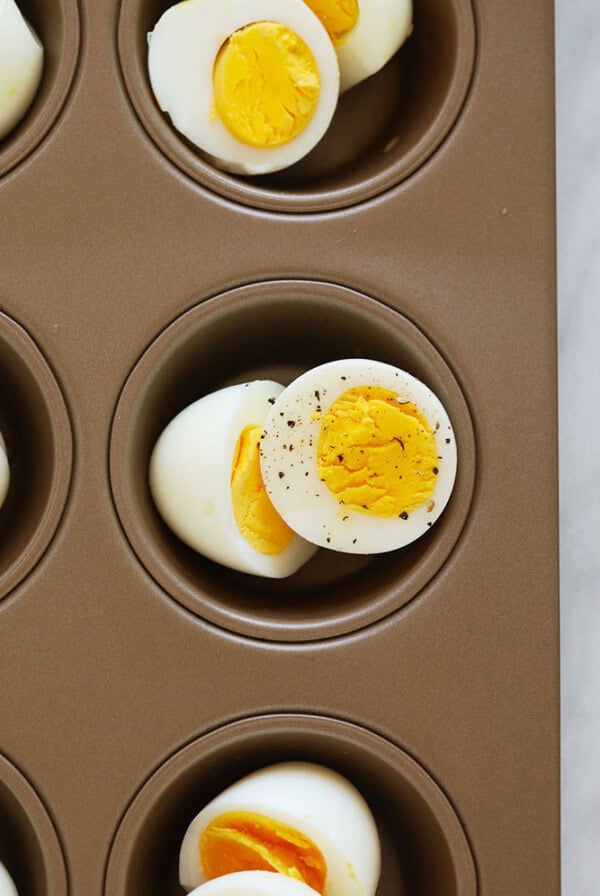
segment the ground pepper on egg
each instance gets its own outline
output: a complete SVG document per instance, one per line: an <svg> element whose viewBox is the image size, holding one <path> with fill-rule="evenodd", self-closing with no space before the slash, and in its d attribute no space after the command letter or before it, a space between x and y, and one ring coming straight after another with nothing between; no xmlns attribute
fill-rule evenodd
<svg viewBox="0 0 600 896"><path fill-rule="evenodd" d="M437 396L423 383L408 372L385 363L362 358L331 361L305 372L283 391L268 414L261 443L261 468L266 489L278 513L296 533L322 547L348 553L377 554L401 548L424 535L444 510L452 492L456 475L457 455L449 416ZM282 443L289 441L293 431L295 448L293 455L279 450Z"/></svg>
<svg viewBox="0 0 600 896"><path fill-rule="evenodd" d="M378 516L407 518L409 513L433 496L437 472L437 448L433 432L421 411L410 401L402 401L396 392L376 386L360 386L346 391L334 402L323 417L317 448L318 475L342 505L361 512Z"/></svg>

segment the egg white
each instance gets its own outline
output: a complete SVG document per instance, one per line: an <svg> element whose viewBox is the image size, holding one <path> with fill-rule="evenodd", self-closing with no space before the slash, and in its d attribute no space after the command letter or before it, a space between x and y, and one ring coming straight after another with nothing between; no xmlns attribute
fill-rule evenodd
<svg viewBox="0 0 600 896"><path fill-rule="evenodd" d="M33 30L23 17L14 0L0 0L0 140L10 132L23 117L31 105L39 86L42 74L44 52L41 43Z"/></svg>
<svg viewBox="0 0 600 896"><path fill-rule="evenodd" d="M265 555L253 548L240 532L235 518L230 485L232 465L239 436L248 425L262 425L271 406L270 402L278 396L283 388L280 384L269 381L257 381L228 387L203 397L186 408L173 419L160 436L152 453L149 470L150 489L157 508L167 525L187 544L210 559L236 570L261 576L276 578L291 575L315 553L316 547L295 536L287 547L277 555Z"/></svg>
<svg viewBox="0 0 600 896"><path fill-rule="evenodd" d="M349 781L333 770L313 763L289 762L270 766L249 775L231 786L209 803L192 821L182 841L179 869L180 883L188 891L204 883L206 879L200 865L199 844L201 834L214 819L225 813L241 811L267 816L293 828L306 836L320 849L327 866L325 896L374 896L380 873L380 844L376 824L366 801Z"/></svg>
<svg viewBox="0 0 600 896"><path fill-rule="evenodd" d="M316 896L316 891L300 881L281 874L257 870L231 873L214 879L203 884L192 892L191 896Z"/></svg>
<svg viewBox="0 0 600 896"><path fill-rule="evenodd" d="M439 517L450 498L456 476L457 456L456 442L450 420L442 404L429 388L408 373L390 365L364 359L347 359L328 363L307 372L294 381L279 397L271 409L264 426L264 436L261 442L261 468L263 480L272 502L290 528L315 544L346 553L369 554L386 552L405 546L424 534ZM364 385L380 386L397 392L402 400L410 400L422 411L434 433L437 448L439 473L436 478L433 510L428 511L428 502L413 510L407 519L379 517L341 506L326 484L320 481L317 465L317 447L322 419L310 419L321 407L323 416L335 400L347 390ZM290 453L280 451L281 441L293 439L294 451Z"/></svg>
<svg viewBox="0 0 600 896"><path fill-rule="evenodd" d="M7 494L10 482L10 473L8 461L6 453L6 448L4 440L0 432L0 507L2 507Z"/></svg>
<svg viewBox="0 0 600 896"><path fill-rule="evenodd" d="M313 13L301 0L227 0L186 0L169 8L159 20L149 38L148 66L151 85L160 108L169 115L174 127L211 158L217 166L231 172L255 175L276 171L291 165L307 154L319 141L326 131L336 108L339 91L339 72L337 58L327 32ZM219 49L233 33L248 25L260 21L274 21L287 26L302 38L312 51L319 70L321 85L320 95L314 114L302 132L286 144L265 149L251 146L237 139L214 112L213 69Z"/></svg>
<svg viewBox="0 0 600 896"><path fill-rule="evenodd" d="M340 92L345 91L380 70L398 50L411 33L413 16L412 0L358 0L359 8L359 17L356 25L336 47L340 70Z"/></svg>
<svg viewBox="0 0 600 896"><path fill-rule="evenodd" d="M18 893L13 881L5 867L0 862L0 896L18 896Z"/></svg>

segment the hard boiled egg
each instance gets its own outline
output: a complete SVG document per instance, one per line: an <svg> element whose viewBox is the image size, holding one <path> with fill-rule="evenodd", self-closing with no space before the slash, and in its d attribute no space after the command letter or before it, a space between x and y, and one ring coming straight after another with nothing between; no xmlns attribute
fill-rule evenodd
<svg viewBox="0 0 600 896"><path fill-rule="evenodd" d="M255 871L244 871L231 873L207 882L194 890L191 896L316 896L316 892L300 881L282 874L275 874L271 872L259 870Z"/></svg>
<svg viewBox="0 0 600 896"><path fill-rule="evenodd" d="M439 399L424 384L406 372L389 365L364 359L334 361L308 371L292 383L277 399L266 420L260 449L262 474L269 496L281 516L294 531L316 544L343 552L368 554L390 551L408 544L428 531L443 511L453 490L457 463L456 441L450 420ZM294 450L281 451L284 442Z"/></svg>
<svg viewBox="0 0 600 896"><path fill-rule="evenodd" d="M207 557L233 569L262 576L276 578L291 575L315 553L316 548L295 534L283 521L274 509L266 493L261 476L258 446L267 413L284 387L272 381L256 381L226 388L199 399L176 416L160 436L152 453L149 471L150 489L157 508L167 525L187 544Z"/></svg>
<svg viewBox="0 0 600 896"><path fill-rule="evenodd" d="M6 868L0 863L0 896L18 896L17 890Z"/></svg>
<svg viewBox="0 0 600 896"><path fill-rule="evenodd" d="M44 50L40 42L30 25L25 21L14 0L0 0L0 140L11 131L26 113L38 89L42 74Z"/></svg>
<svg viewBox="0 0 600 896"><path fill-rule="evenodd" d="M412 0L304 0L324 24L336 48L339 63L341 80L340 89L344 91L377 72L391 59L412 31Z"/></svg>
<svg viewBox="0 0 600 896"><path fill-rule="evenodd" d="M336 107L339 91L339 71L336 55L326 30L302 0L186 0L166 10L149 36L149 77L159 107L170 116L173 126L225 170L248 174L261 174L285 168L306 155L325 134Z"/></svg>
<svg viewBox="0 0 600 896"><path fill-rule="evenodd" d="M299 880L324 896L374 896L380 873L380 846L376 825L369 807L359 792L350 782L333 770L312 763L290 762L271 766L251 774L231 786L206 806L191 823L185 835L180 852L180 883L189 891L207 880L243 870L260 870L280 873Z"/></svg>
<svg viewBox="0 0 600 896"><path fill-rule="evenodd" d="M10 473L8 461L6 454L6 448L1 432L0 435L0 507L2 506L6 497L8 491L10 480Z"/></svg>

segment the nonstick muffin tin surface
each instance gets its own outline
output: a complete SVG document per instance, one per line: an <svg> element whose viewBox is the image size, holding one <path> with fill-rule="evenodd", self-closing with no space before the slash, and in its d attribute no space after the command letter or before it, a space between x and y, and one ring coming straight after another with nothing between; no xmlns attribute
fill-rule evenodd
<svg viewBox="0 0 600 896"><path fill-rule="evenodd" d="M260 182L217 173L176 136L152 104L142 65L144 33L167 4L70 0L36 3L22 5L52 52L39 97L20 127L0 145L0 423L14 474L0 521L0 855L24 896L174 896L180 892L174 870L179 839L193 814L220 789L252 769L279 759L312 759L336 768L357 784L374 810L385 857L378 896L505 896L506 892L551 896L559 890L557 558L553 82L553 16L549 0L532 0L516 9L487 0L416 0L415 33L396 61L345 101L328 143L295 169ZM173 414L204 391L259 375L289 379L318 362L363 355L404 366L440 394L455 424L460 472L451 502L432 532L403 552L371 559L319 556L289 581L271 582L228 572L184 549L164 528L150 502L145 471L153 440Z"/></svg>

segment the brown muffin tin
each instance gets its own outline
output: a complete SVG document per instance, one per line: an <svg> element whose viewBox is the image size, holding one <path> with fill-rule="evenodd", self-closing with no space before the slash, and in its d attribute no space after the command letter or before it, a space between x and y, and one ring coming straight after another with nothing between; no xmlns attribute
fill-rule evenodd
<svg viewBox="0 0 600 896"><path fill-rule="evenodd" d="M244 773L281 759L309 759L337 768L358 786L374 810L384 850L379 896L557 896L559 890L558 673L553 81L553 14L549 0L513 5L483 0L415 0L415 33L383 72L344 97L330 133L311 155L289 171L263 179L240 179L215 170L172 130L153 102L144 65L145 34L168 4L166 0L22 0L48 51L42 87L27 117L0 145L0 420L13 476L0 518L0 856L25 896L177 896L176 855L186 825L205 802ZM225 570L186 549L163 525L148 494L147 465L154 439L174 413L209 390L261 375L288 381L317 362L362 355L402 366L426 382L443 400L456 430L459 478L449 506L429 534L402 551L370 558L321 553L289 580L263 580Z"/></svg>

